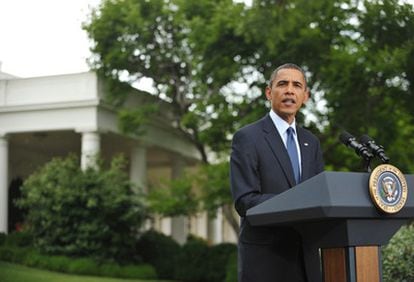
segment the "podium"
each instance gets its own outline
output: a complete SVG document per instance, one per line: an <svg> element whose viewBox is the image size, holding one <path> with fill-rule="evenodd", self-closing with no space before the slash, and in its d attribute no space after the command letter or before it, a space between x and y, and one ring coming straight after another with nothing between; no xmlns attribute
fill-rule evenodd
<svg viewBox="0 0 414 282"><path fill-rule="evenodd" d="M380 246L385 245L398 230L404 224L414 217L414 175L405 175L408 189L408 194L406 204L398 213L392 214L383 213L377 209L371 199L368 187L370 174L366 173L340 172L323 172L276 196L252 208L247 211L247 219L252 226L289 226L295 228L301 235L305 244L321 250L321 262L323 281L328 282L346 282L350 281L365 282L382 281L382 273L380 250Z"/></svg>

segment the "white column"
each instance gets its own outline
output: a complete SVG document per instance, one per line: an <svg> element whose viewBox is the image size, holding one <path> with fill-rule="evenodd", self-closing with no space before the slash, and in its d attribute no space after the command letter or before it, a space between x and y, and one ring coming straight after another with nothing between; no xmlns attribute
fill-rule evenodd
<svg viewBox="0 0 414 282"><path fill-rule="evenodd" d="M100 150L100 136L98 132L82 132L81 143L81 168L84 170L89 167L96 167L97 163L96 162L96 157Z"/></svg>
<svg viewBox="0 0 414 282"><path fill-rule="evenodd" d="M168 218L159 218L159 230L166 235L172 236L172 218L170 217L166 217Z"/></svg>
<svg viewBox="0 0 414 282"><path fill-rule="evenodd" d="M147 150L145 146L141 145L132 148L130 155L130 170L129 175L132 182L138 186L138 190L146 193L148 192L147 185ZM149 230L151 227L151 220L146 220L142 226L143 230Z"/></svg>
<svg viewBox="0 0 414 282"><path fill-rule="evenodd" d="M0 233L8 233L8 139L4 136L0 135Z"/></svg>
<svg viewBox="0 0 414 282"><path fill-rule="evenodd" d="M141 188L143 192L148 192L147 189L147 149L143 146L136 146L136 147L132 149L130 157L130 180L134 183L139 186L140 190Z"/></svg>
<svg viewBox="0 0 414 282"><path fill-rule="evenodd" d="M203 238L207 239L208 237L208 228L207 224L208 220L208 215L206 211L205 211L198 213L195 219L194 225L191 225L192 231L191 229L191 233ZM194 233L193 231L194 229Z"/></svg>
<svg viewBox="0 0 414 282"><path fill-rule="evenodd" d="M189 219L184 216L176 216L178 217L173 217L171 220L171 235L178 243L183 244L184 244L187 238L188 232L189 234L188 225L188 220ZM182 175L185 165L185 163L183 159L179 157L177 157L173 159L172 167L172 171L171 175L172 179L174 179L178 178Z"/></svg>
<svg viewBox="0 0 414 282"><path fill-rule="evenodd" d="M208 241L214 244L218 244L223 242L223 215L222 208L218 208L216 212L216 216L213 218L210 217L208 220Z"/></svg>

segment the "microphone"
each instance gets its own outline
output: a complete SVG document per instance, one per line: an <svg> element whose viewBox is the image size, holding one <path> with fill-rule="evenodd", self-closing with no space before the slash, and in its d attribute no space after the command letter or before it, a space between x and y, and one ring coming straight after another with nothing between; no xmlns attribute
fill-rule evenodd
<svg viewBox="0 0 414 282"><path fill-rule="evenodd" d="M384 163L388 163L390 159L385 154L385 152L383 146L379 145L377 145L373 139L367 135L364 135L360 137L359 141L366 146L371 149L371 150L374 154L375 155L380 158L380 160Z"/></svg>
<svg viewBox="0 0 414 282"><path fill-rule="evenodd" d="M370 152L366 146L361 144L357 142L354 136L353 136L349 133L345 131L340 134L339 139L342 143L351 148L354 149L357 154L363 158L368 161L372 159L374 155Z"/></svg>

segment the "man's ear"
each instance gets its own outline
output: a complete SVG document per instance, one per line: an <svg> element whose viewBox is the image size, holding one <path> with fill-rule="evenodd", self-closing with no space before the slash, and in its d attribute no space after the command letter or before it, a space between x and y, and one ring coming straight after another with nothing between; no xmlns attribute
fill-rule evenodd
<svg viewBox="0 0 414 282"><path fill-rule="evenodd" d="M306 88L305 93L305 98L303 102L304 103L306 103L309 99L311 97L311 93L309 88Z"/></svg>
<svg viewBox="0 0 414 282"><path fill-rule="evenodd" d="M270 102L271 98L271 88L268 86L267 85L265 89L265 93L267 100L269 100Z"/></svg>

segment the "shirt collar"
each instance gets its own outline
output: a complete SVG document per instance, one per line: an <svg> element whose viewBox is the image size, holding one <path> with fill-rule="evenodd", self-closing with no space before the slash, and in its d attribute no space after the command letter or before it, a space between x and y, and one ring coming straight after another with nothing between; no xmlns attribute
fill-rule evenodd
<svg viewBox="0 0 414 282"><path fill-rule="evenodd" d="M270 116L280 135L280 136L284 136L285 135L288 128L291 127L294 129L294 132L296 136L296 120L293 121L292 124L287 123L285 120L284 120L272 110L270 110Z"/></svg>

